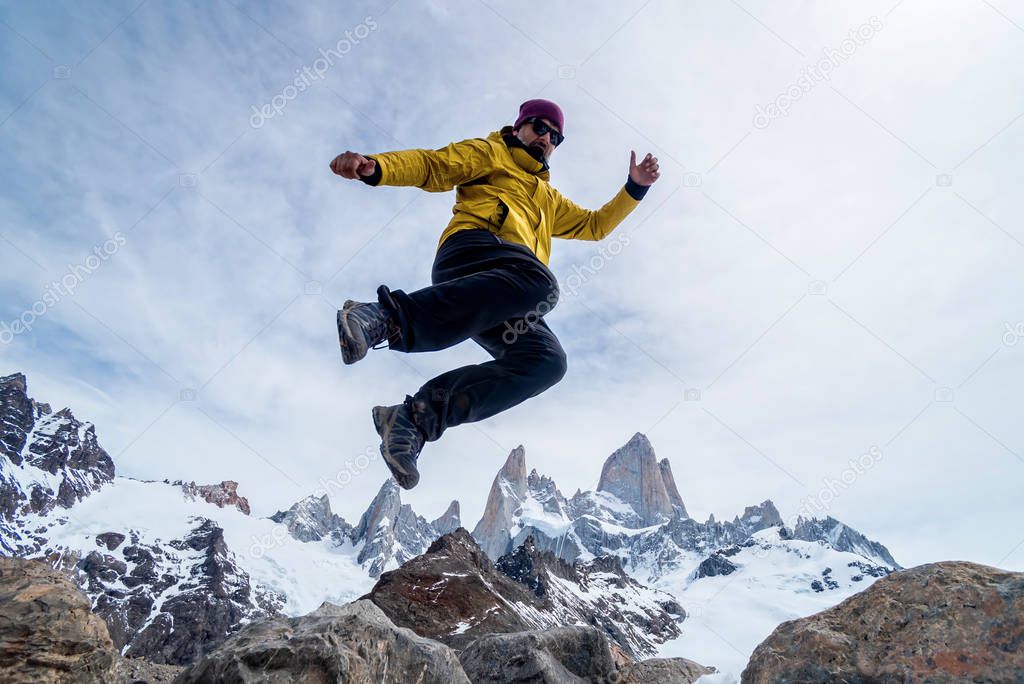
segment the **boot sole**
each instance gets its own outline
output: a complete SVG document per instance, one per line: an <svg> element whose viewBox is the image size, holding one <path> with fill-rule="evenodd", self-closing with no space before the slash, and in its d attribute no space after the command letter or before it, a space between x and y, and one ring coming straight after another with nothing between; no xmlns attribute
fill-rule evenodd
<svg viewBox="0 0 1024 684"><path fill-rule="evenodd" d="M406 465L395 459L385 447L389 434L394 422L393 411L390 420L388 416L388 407L377 406L372 409L373 421L377 432L382 440L380 451L383 458L391 471L394 478L403 489L409 490L416 486L419 480L419 471L414 467L410 470Z"/></svg>
<svg viewBox="0 0 1024 684"><path fill-rule="evenodd" d="M353 364L365 357L367 353L367 346L360 329L358 335L354 334L349 322L348 312L358 302L347 300L337 314L337 322L342 359L344 364L349 365Z"/></svg>

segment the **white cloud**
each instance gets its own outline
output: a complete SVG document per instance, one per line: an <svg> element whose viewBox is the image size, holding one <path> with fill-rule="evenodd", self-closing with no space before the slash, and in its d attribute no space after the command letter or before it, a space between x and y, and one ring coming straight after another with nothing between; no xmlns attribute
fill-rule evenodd
<svg viewBox="0 0 1024 684"><path fill-rule="evenodd" d="M553 476L565 493L595 485L602 460L637 431L647 431L660 456L669 457L692 514L731 517L748 504L773 497L786 515L875 444L886 456L835 501L831 513L885 543L903 564L958 557L1024 568L1023 529L1006 529L1000 521L1019 518L1024 439L1018 419L1024 345L1003 345L1005 325L1022 321L1020 195L1012 181L1024 136L1020 82L1024 34L986 4L934 6L891 2L837 8L753 3L695 6L606 3L586 12L553 4L538 16L513 3L470 3L456 12L413 4L317 5L299 13L268 7L126 5L97 14L72 6L41 15L27 5L4 11L0 119L3 321L16 319L62 271L118 230L128 237L124 247L27 332L2 349L2 372L25 370L35 397L70 404L81 418L93 421L124 474L154 478L237 479L260 515L288 505L376 444L368 409L412 393L428 376L488 357L470 342L436 354L406 356L379 350L357 366L341 367L332 312L345 298L371 299L378 284L410 290L427 285L436 240L448 219L452 196L340 181L326 166L338 152L435 147L511 124L520 101L541 95L561 102L568 139L554 157L552 184L581 204L597 208L624 182L630 149L659 155L663 178L621 228L632 242L548 316L569 354L569 375L549 392L482 423L453 429L423 452L423 484L405 497L428 518L459 497L467 526L476 523L492 476L512 447L524 443L529 465ZM813 62L875 14L884 28L763 131L753 126L756 105L772 101ZM259 129L248 118L369 15L378 27ZM387 473L379 461L332 499L339 512L354 520ZM556 242L551 266L563 281L594 255L598 245ZM700 389L701 401L684 401L685 389ZM954 401L933 401L948 386ZM62 64L71 78L52 78Z"/></svg>

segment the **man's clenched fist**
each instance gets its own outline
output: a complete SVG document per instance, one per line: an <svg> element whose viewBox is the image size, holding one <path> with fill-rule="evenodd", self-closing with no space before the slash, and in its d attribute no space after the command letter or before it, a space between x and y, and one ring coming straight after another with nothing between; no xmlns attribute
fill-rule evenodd
<svg viewBox="0 0 1024 684"><path fill-rule="evenodd" d="M346 152L338 156L331 162L330 167L334 173L348 179L358 179L362 176L369 176L373 174L377 165L373 160L369 159L358 153L350 151Z"/></svg>

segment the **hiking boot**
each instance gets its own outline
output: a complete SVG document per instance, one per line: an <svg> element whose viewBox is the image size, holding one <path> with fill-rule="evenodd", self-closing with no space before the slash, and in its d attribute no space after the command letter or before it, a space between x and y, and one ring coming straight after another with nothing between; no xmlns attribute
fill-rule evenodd
<svg viewBox="0 0 1024 684"><path fill-rule="evenodd" d="M380 451L394 478L403 489L412 489L419 482L419 473L417 467L418 456L426 440L423 434L413 421L411 412L405 403L393 406L376 406L371 410L375 427L382 440Z"/></svg>
<svg viewBox="0 0 1024 684"><path fill-rule="evenodd" d="M337 314L337 323L340 345L343 361L346 365L352 364L364 358L368 350L387 340L396 327L389 312L377 303L363 303L347 300Z"/></svg>

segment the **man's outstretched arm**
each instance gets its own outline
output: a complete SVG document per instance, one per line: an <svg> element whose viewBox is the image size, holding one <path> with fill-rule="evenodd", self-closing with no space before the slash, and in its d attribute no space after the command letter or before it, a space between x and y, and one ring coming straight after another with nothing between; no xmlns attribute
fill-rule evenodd
<svg viewBox="0 0 1024 684"><path fill-rule="evenodd" d="M595 241L602 239L612 232L618 225L638 204L650 187L660 176L657 159L648 153L641 162L637 165L635 151L631 151L629 175L625 184L613 198L598 210L587 210L556 192L558 203L552 236L567 239L575 239Z"/></svg>
<svg viewBox="0 0 1024 684"><path fill-rule="evenodd" d="M333 160L330 165L333 172L345 178L359 179L370 185L413 186L432 192L446 192L456 186L484 175L490 170L489 144L485 140L477 138L453 143L437 150L415 149L387 152L367 156L351 151L347 151Z"/></svg>

